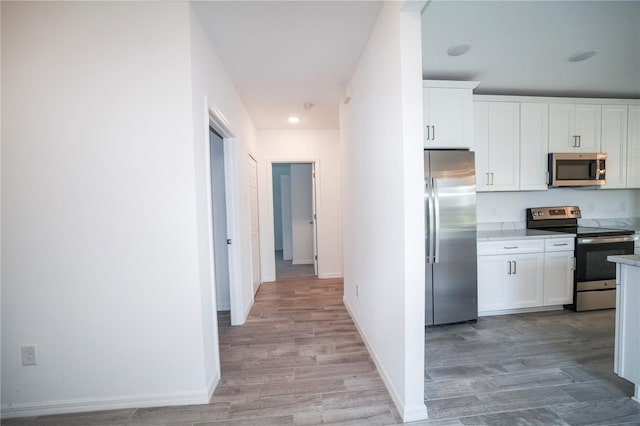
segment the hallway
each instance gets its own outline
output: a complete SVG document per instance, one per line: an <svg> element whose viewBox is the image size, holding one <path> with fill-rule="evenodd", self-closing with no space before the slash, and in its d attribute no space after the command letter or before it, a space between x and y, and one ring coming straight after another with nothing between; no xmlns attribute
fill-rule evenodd
<svg viewBox="0 0 640 426"><path fill-rule="evenodd" d="M238 420L237 424L247 425L249 419L255 419L256 424L309 424L352 422L359 424L397 424L400 419L353 323L342 302L343 286L341 279L319 280L312 278L300 278L262 284L246 325L225 329L221 323L220 338L222 365L222 380L212 399L211 404L227 408L225 420Z"/></svg>

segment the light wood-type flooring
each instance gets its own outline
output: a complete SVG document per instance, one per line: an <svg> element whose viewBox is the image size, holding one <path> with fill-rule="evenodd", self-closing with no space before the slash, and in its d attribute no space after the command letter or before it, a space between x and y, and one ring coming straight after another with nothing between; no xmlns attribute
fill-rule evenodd
<svg viewBox="0 0 640 426"><path fill-rule="evenodd" d="M1 424L60 425L314 425L322 424L377 425L401 424L400 418L342 302L342 280L284 279L262 285L246 325L231 328L227 312L220 315L220 350L222 361L222 379L210 403L205 405L132 409L6 420ZM560 311L479 318L478 322L428 328L426 334L425 400L431 419L415 425L556 425L615 424L640 425L640 405L631 400L632 386L613 374L614 310L579 313Z"/></svg>

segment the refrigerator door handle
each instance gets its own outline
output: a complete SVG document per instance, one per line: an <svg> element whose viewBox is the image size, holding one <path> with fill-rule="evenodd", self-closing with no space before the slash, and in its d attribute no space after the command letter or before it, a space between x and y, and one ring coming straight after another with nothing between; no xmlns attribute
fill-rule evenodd
<svg viewBox="0 0 640 426"><path fill-rule="evenodd" d="M435 225L433 229L433 240L435 240L434 252L433 257L433 263L439 263L439 259L440 243L439 239L440 237L440 208L438 188L438 184L437 179L433 177L432 180L432 190L434 203L434 217Z"/></svg>
<svg viewBox="0 0 640 426"><path fill-rule="evenodd" d="M425 213L427 217L426 224L426 230L425 234L426 242L425 246L426 252L426 260L429 264L433 263L432 256L434 248L433 247L433 239L434 219L433 204L432 187L429 181L425 180Z"/></svg>

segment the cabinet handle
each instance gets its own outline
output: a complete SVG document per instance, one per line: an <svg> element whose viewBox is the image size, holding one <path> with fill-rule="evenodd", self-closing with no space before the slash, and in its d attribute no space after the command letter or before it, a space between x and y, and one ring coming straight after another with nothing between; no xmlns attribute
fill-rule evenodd
<svg viewBox="0 0 640 426"><path fill-rule="evenodd" d="M516 249L520 246L504 246L504 249Z"/></svg>
<svg viewBox="0 0 640 426"><path fill-rule="evenodd" d="M512 272L511 261L508 261L508 275L512 275Z"/></svg>
<svg viewBox="0 0 640 426"><path fill-rule="evenodd" d="M490 180L489 173L486 173L487 179L487 183L486 181L487 187L490 183Z"/></svg>
<svg viewBox="0 0 640 426"><path fill-rule="evenodd" d="M426 128L427 133L426 138L427 141L431 140L430 139L430 126L427 125Z"/></svg>
<svg viewBox="0 0 640 426"><path fill-rule="evenodd" d="M548 185L550 184L550 175L548 171L546 173L545 184Z"/></svg>
<svg viewBox="0 0 640 426"><path fill-rule="evenodd" d="M578 142L579 135L578 137L578 135L574 135L573 138L574 138L574 142L573 147L575 148L579 147Z"/></svg>
<svg viewBox="0 0 640 426"><path fill-rule="evenodd" d="M494 173L492 172L490 173L491 177L491 185L494 185Z"/></svg>
<svg viewBox="0 0 640 426"><path fill-rule="evenodd" d="M436 139L435 132L435 127L434 125L430 126L432 127L432 140L435 140Z"/></svg>
<svg viewBox="0 0 640 426"><path fill-rule="evenodd" d="M566 246L569 244L567 243L555 243L552 245L557 246Z"/></svg>
<svg viewBox="0 0 640 426"><path fill-rule="evenodd" d="M582 136L578 135L578 147L581 147L581 137Z"/></svg>
<svg viewBox="0 0 640 426"><path fill-rule="evenodd" d="M517 274L517 262L515 261L513 261L513 273L514 275Z"/></svg>

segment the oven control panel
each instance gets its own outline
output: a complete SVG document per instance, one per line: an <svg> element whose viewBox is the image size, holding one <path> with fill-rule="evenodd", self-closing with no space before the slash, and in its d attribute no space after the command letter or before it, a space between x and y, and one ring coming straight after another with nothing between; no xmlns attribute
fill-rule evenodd
<svg viewBox="0 0 640 426"><path fill-rule="evenodd" d="M581 213L579 207L575 206L558 206L554 207L540 207L527 209L529 216L528 220L538 220L561 219L576 219L581 218Z"/></svg>

